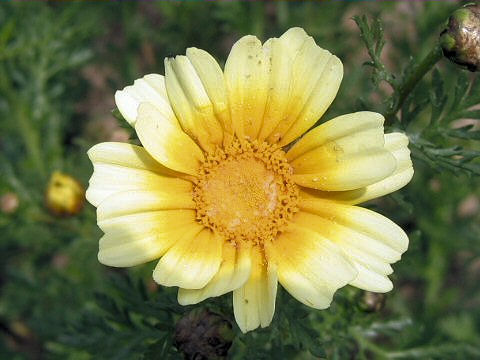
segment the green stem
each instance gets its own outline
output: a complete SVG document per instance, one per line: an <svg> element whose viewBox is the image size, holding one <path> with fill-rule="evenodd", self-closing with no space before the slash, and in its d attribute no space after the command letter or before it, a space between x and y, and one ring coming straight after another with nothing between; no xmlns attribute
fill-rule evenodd
<svg viewBox="0 0 480 360"><path fill-rule="evenodd" d="M0 71L0 94L4 96L12 111L12 118L16 119L18 126L19 134L24 143L28 157L38 174L43 180L46 176L46 171L41 149L41 145L39 133L33 126L30 111L30 107L23 101L21 97L17 95L9 78L3 68Z"/></svg>
<svg viewBox="0 0 480 360"><path fill-rule="evenodd" d="M420 64L416 65L403 83L399 88L392 96L392 98L396 97L396 99L392 105L391 109L386 113L385 117L387 123L391 123L397 113L401 108L405 100L425 74L427 74L442 57L442 51L440 45L436 44L434 48L429 53L421 62Z"/></svg>
<svg viewBox="0 0 480 360"><path fill-rule="evenodd" d="M38 173L44 179L46 175L40 143L37 130L35 130L30 122L29 116L26 111L25 107L23 107L17 103L15 104L16 108L17 119L21 136L24 142L30 160Z"/></svg>

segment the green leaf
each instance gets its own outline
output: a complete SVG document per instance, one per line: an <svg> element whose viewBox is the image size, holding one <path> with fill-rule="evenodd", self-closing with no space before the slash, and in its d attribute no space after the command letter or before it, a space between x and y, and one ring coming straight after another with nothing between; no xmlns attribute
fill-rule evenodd
<svg viewBox="0 0 480 360"><path fill-rule="evenodd" d="M363 64L373 68L372 79L375 86L378 86L381 81L387 81L393 88L395 84L395 80L392 74L387 71L381 60L381 55L385 42L383 32L383 26L380 19L373 19L369 25L367 17L364 15L360 16L354 16L353 18L360 30L360 36L364 43L370 56L371 60Z"/></svg>
<svg viewBox="0 0 480 360"><path fill-rule="evenodd" d="M450 129L445 131L445 135L452 137L469 140L480 140L480 130L472 130L475 128L473 124L471 124L455 129Z"/></svg>
<svg viewBox="0 0 480 360"><path fill-rule="evenodd" d="M430 101L432 108L430 122L432 124L436 123L440 118L448 99L447 95L444 92L444 85L443 80L439 71L435 68L432 73L432 83L431 88L429 93L430 97Z"/></svg>

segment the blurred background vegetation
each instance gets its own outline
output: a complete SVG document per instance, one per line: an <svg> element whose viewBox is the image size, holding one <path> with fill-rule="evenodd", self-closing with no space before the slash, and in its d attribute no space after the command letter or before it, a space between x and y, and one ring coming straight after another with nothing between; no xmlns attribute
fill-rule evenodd
<svg viewBox="0 0 480 360"><path fill-rule="evenodd" d="M154 263L120 271L100 265L96 257L101 232L96 225L95 209L87 203L76 215L68 216L46 205L45 195L54 171L70 175L86 188L92 169L85 153L90 146L101 141L129 141L135 134L112 115L114 92L149 72L163 73L163 57L182 53L190 46L204 48L223 64L234 41L245 34L256 34L261 40L280 35L291 26L300 26L344 62L345 76L338 96L324 119L362 109L385 112L396 96L377 67L361 66L370 58L352 16L365 14L371 27L362 37L380 41L381 29L373 19L380 18L385 30L385 44L379 60L397 85L409 76L416 60L424 57L434 46L449 14L463 3L457 2L176 2L102 2L0 3L0 359L146 359L207 358L208 349L195 356L187 355L175 329L178 320L195 335L195 317L212 319L211 311L233 324L232 333L212 335L207 345L202 343L196 348L228 346L234 338L227 358L240 359L367 359L461 359L480 358L480 270L479 153L480 85L475 76L443 59L426 75L388 124L389 130L398 129L409 134L416 172L413 181L400 192L367 205L397 221L409 234L412 245L394 269L394 290L383 298L348 286L337 293L332 308L321 312L304 307L280 289L274 321L270 327L242 335L232 319L231 295L206 301L196 308L209 310L199 314L176 304L175 289L158 288L150 279ZM208 358L222 358L226 351L219 351ZM62 186L56 180L49 186Z"/></svg>

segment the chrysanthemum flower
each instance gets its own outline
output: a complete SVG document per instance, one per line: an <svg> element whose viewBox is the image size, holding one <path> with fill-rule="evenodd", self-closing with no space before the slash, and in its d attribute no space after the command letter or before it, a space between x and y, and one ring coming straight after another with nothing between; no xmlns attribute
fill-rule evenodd
<svg viewBox="0 0 480 360"><path fill-rule="evenodd" d="M154 280L161 285L179 287L178 300L181 304L192 304L233 291L233 304L236 321L243 332L269 325L273 317L278 282L294 297L311 308L324 309L328 307L336 290L348 284L374 292L387 292L393 288L388 276L392 272L391 263L398 261L408 245L407 235L390 220L374 212L355 205L397 190L409 182L413 174L407 137L399 133L384 135L382 114L361 112L340 116L309 130L322 116L335 97L343 75L342 62L320 46L300 28L292 28L279 38L272 38L263 44L254 36L243 36L232 48L223 71L211 55L200 49L188 48L185 55L165 59L165 76L150 74L117 92L115 98L120 112L135 130L144 147L121 143L100 143L87 152L95 168L86 197L97 209L98 225L106 234L100 239L99 262L110 266L128 267L160 258L153 273Z"/></svg>

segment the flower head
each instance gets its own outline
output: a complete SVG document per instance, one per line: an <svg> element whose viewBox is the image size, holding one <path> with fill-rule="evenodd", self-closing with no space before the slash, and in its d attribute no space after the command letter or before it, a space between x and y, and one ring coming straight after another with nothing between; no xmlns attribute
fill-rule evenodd
<svg viewBox="0 0 480 360"><path fill-rule="evenodd" d="M270 39L262 45L254 36L244 36L233 46L223 71L211 55L201 49L189 48L185 55L165 60L165 76L150 74L117 92L115 98L120 112L135 129L143 147L119 143L100 143L88 151L95 168L86 197L97 208L98 224L105 234L100 241L99 261L107 265L125 267L159 259L153 274L154 280L161 285L179 287L178 299L181 304L195 304L207 298L232 292L235 318L242 331L268 326L273 318L278 281L293 296L304 304L319 309L328 308L336 290L348 284L370 291L387 292L393 288L388 276L392 272L391 263L398 261L408 245L408 237L397 225L381 215L355 205L400 189L409 182L413 174L407 137L399 133L383 135L383 115L371 112L361 112L340 116L308 131L320 119L335 97L343 75L343 66L338 58L320 47L301 28L291 28L279 38Z"/></svg>

